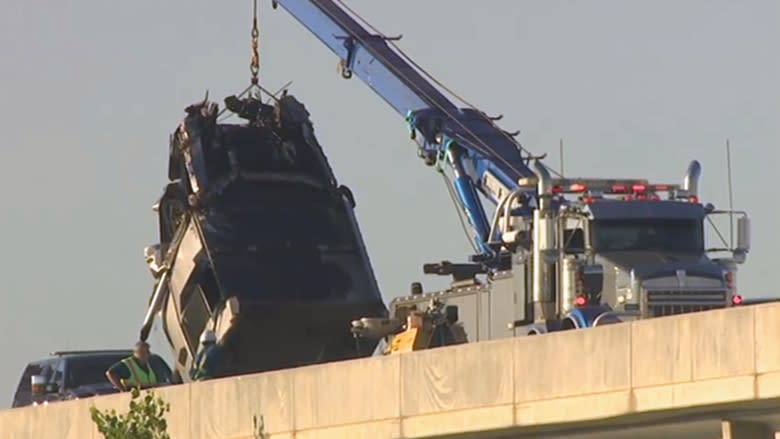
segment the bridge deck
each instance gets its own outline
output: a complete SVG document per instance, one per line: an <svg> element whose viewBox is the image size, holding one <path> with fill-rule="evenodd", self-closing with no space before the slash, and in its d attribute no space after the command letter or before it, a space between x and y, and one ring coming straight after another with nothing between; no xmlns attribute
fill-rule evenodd
<svg viewBox="0 0 780 439"><path fill-rule="evenodd" d="M575 437L579 438L658 437L712 438L729 436L721 420L751 421L777 432L780 428L780 304L766 304L621 324L585 330L464 345L387 357L351 361L165 388L159 391L171 404L170 429L172 439L251 439L253 415L262 415L273 438L404 438L437 436L501 438L522 437ZM114 395L35 407L0 411L0 439L101 439L89 420L89 406L126 410L128 395Z"/></svg>

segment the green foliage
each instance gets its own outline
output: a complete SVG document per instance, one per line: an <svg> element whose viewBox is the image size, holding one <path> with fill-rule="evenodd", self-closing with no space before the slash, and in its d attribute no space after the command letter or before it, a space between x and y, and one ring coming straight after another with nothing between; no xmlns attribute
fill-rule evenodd
<svg viewBox="0 0 780 439"><path fill-rule="evenodd" d="M101 412L94 406L90 408L91 417L101 434L107 439L170 439L167 430L167 423L164 417L165 413L170 411L170 405L150 391L145 392L143 399L138 389L133 389L128 414L119 414L114 410Z"/></svg>

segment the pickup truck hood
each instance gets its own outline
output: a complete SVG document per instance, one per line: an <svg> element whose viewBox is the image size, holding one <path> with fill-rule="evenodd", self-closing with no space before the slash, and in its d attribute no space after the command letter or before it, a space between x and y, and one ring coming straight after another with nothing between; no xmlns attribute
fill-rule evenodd
<svg viewBox="0 0 780 439"><path fill-rule="evenodd" d="M114 393L119 393L118 389L114 388L112 384L105 382L107 383L90 384L68 389L67 393L68 399L79 398L84 398L98 395L102 395Z"/></svg>
<svg viewBox="0 0 780 439"><path fill-rule="evenodd" d="M699 254L658 252L648 251L617 251L597 254L599 258L628 272L634 270L636 276L640 279L675 276L679 270L684 270L687 276L693 276L720 279L723 275L722 268L708 259Z"/></svg>

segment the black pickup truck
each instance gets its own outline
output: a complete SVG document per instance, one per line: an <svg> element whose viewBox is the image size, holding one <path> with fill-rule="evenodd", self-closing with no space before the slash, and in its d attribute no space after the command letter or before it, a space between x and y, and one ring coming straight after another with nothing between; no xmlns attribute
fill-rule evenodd
<svg viewBox="0 0 780 439"><path fill-rule="evenodd" d="M23 373L14 396L12 407L20 407L38 403L76 399L119 392L106 378L105 373L114 363L132 355L132 350L93 350L91 351L73 351L55 352L48 358L29 363ZM162 385L170 384L172 377L170 368L163 359L153 353L150 361ZM43 388L37 393L33 392L33 380Z"/></svg>

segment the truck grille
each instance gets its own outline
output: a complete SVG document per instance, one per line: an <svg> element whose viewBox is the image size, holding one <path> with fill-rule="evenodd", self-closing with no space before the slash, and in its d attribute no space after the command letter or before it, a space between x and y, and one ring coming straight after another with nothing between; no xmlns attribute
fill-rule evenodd
<svg viewBox="0 0 780 439"><path fill-rule="evenodd" d="M725 307L727 302L727 295L726 291L699 291L677 290L662 290L658 291L647 291L646 296L646 317L656 317L688 313L716 309Z"/></svg>

